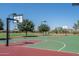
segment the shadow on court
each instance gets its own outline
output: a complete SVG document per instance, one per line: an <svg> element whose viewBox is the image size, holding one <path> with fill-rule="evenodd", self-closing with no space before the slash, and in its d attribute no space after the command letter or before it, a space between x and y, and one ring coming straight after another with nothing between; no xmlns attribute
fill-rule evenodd
<svg viewBox="0 0 79 59"><path fill-rule="evenodd" d="M0 40L6 40L6 38L0 38Z"/></svg>

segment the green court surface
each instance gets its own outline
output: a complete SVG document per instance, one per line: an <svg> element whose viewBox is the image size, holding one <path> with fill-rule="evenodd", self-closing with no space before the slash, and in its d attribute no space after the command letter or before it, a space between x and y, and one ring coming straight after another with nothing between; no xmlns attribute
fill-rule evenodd
<svg viewBox="0 0 79 59"><path fill-rule="evenodd" d="M31 45L29 45L29 47L38 48L44 49L47 50L45 49L52 50L63 51L68 52L79 53L79 36L47 36L45 37L41 36L43 37L38 37L37 39L44 41L42 42L37 44ZM32 38L32 39L36 39L36 38Z"/></svg>
<svg viewBox="0 0 79 59"><path fill-rule="evenodd" d="M21 38L11 39L10 42L17 42L23 40L40 40L40 42L35 44L31 44L27 45L27 44L23 46L27 47L40 49L47 50L53 50L62 51L74 53L79 53L79 36L74 36L76 35L72 36L45 36L31 37L27 37ZM5 43L5 40L1 40L0 43L1 45L1 43Z"/></svg>

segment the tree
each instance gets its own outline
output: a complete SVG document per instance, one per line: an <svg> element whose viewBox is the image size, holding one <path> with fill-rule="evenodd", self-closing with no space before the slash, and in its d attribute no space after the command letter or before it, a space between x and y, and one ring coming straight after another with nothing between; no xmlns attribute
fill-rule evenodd
<svg viewBox="0 0 79 59"><path fill-rule="evenodd" d="M62 33L63 29L62 27L56 27L53 31L57 34L58 33Z"/></svg>
<svg viewBox="0 0 79 59"><path fill-rule="evenodd" d="M52 31L57 34L60 33L64 33L65 35L70 32L67 30L69 29L64 29L61 27L57 27Z"/></svg>
<svg viewBox="0 0 79 59"><path fill-rule="evenodd" d="M74 25L73 27L75 30L79 30L79 19Z"/></svg>
<svg viewBox="0 0 79 59"><path fill-rule="evenodd" d="M79 19L74 25L73 27L74 29L73 34L79 34Z"/></svg>
<svg viewBox="0 0 79 59"><path fill-rule="evenodd" d="M57 34L58 32L57 28L56 27L53 31L52 29L52 32Z"/></svg>
<svg viewBox="0 0 79 59"><path fill-rule="evenodd" d="M18 27L19 31L25 31L26 33L26 37L27 35L28 30L29 31L33 32L34 28L34 26L33 22L27 19L25 20L23 20L23 22L18 24Z"/></svg>
<svg viewBox="0 0 79 59"><path fill-rule="evenodd" d="M5 29L3 27L3 23L1 19L0 20L0 30L1 30Z"/></svg>
<svg viewBox="0 0 79 59"><path fill-rule="evenodd" d="M51 29L50 28L49 26L45 24L41 24L38 28L39 32L43 32L43 34L47 32ZM47 34L45 34L45 35L46 35Z"/></svg>
<svg viewBox="0 0 79 59"><path fill-rule="evenodd" d="M62 34L63 32L66 36L68 32L69 34L69 30L67 29L63 29Z"/></svg>

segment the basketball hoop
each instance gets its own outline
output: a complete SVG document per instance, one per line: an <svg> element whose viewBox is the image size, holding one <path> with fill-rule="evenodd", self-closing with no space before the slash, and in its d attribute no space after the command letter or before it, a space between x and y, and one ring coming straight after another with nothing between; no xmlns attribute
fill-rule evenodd
<svg viewBox="0 0 79 59"><path fill-rule="evenodd" d="M10 34L9 31L10 33L9 28L9 23L11 20L15 23L17 24L18 23L22 23L23 19L23 15L18 15L15 13L12 14L7 17L9 18L6 18L6 26L7 24L6 29L6 46L9 46L9 37L10 39L9 34ZM16 25L15 27L17 27Z"/></svg>
<svg viewBox="0 0 79 59"><path fill-rule="evenodd" d="M23 19L23 15L18 15L14 16L14 20L15 24L17 20L18 22L21 23L22 23Z"/></svg>

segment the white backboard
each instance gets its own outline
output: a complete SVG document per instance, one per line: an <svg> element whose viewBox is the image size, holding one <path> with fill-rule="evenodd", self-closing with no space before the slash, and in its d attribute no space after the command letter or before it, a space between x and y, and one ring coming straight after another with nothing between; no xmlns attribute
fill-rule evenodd
<svg viewBox="0 0 79 59"><path fill-rule="evenodd" d="M14 16L14 20L16 20L21 23L22 23L23 19L23 16L21 15L17 15L19 16Z"/></svg>

